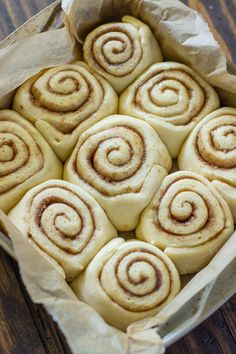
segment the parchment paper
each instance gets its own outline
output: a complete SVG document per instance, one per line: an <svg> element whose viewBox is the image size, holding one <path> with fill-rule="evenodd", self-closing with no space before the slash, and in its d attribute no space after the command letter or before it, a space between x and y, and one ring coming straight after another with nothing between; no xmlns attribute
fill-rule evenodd
<svg viewBox="0 0 236 354"><path fill-rule="evenodd" d="M196 321L200 321L206 310L214 303L219 304L219 299L225 299L232 294L236 287L235 273L236 269L236 232L226 243L207 267L196 275L184 288L174 300L154 318L145 320L130 326L126 334L115 329L108 325L104 321L92 308L78 300L62 276L44 256L27 241L11 223L7 217L0 210L0 225L4 225L4 230L12 240L14 247L14 252L18 261L23 281L33 301L44 305L65 335L73 353L84 354L118 354L139 353L158 354L164 352L163 342L157 332L163 337L167 338L173 331L177 331L187 324L189 330ZM234 68L230 66L231 73L227 72L227 62L221 50L210 32L206 23L197 13L176 0L65 0L61 2L65 13L66 27L61 29L31 36L4 49L0 49L0 98L12 93L14 89L28 78L44 68L75 60L79 55L72 33L82 44L85 34L99 24L112 19L118 19L124 14L130 13L150 25L161 44L166 59L176 60L187 63L218 88L223 99L227 103L236 104L236 78L233 74ZM34 267L31 266L34 258Z"/></svg>

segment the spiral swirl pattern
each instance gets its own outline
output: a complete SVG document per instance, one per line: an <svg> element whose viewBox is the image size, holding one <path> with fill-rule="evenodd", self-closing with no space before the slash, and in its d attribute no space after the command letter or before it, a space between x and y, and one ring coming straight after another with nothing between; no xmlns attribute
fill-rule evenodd
<svg viewBox="0 0 236 354"><path fill-rule="evenodd" d="M84 58L91 68L106 78L119 93L144 70L151 64L162 60L162 56L157 42L149 28L142 22L129 16L125 16L122 20L124 22L110 23L100 26L90 33L87 37L84 44Z"/></svg>
<svg viewBox="0 0 236 354"><path fill-rule="evenodd" d="M207 116L199 123L190 135L183 147L179 156L179 165L181 169L188 170L190 169L208 178L216 187L228 203L236 221L236 204L235 200L236 196L236 109L226 107L215 111Z"/></svg>
<svg viewBox="0 0 236 354"><path fill-rule="evenodd" d="M183 251L180 269L188 267L187 274L193 271L191 262L185 264L185 257L188 258L188 251L191 255L191 249L198 254L198 258L194 259L195 267L201 267L201 265L197 265L198 261L205 263L211 259L214 254L233 232L233 222L229 207L217 192L205 178L194 173L182 171L174 173L165 178L162 183L152 202L142 215L141 222L137 231L138 238L144 239L151 243L156 245L162 249L172 258L168 250L171 248L176 249L180 252Z"/></svg>
<svg viewBox="0 0 236 354"><path fill-rule="evenodd" d="M76 165L78 174L85 180L101 193L107 195L117 195L123 193L128 193L130 190L130 179L132 179L139 169L142 168L146 148L142 136L131 127L127 126L121 126L117 127L113 127L89 137L84 143L78 151ZM139 190L141 186L135 186L133 190L134 192ZM97 178L93 178L95 173ZM81 164L82 160L85 164Z"/></svg>
<svg viewBox="0 0 236 354"><path fill-rule="evenodd" d="M33 122L46 138L60 157L64 160L75 145L76 141L81 133L90 126L107 115L117 112L117 97L111 86L103 79L99 75L92 73L86 64L82 62L60 66L45 71L32 78L20 87L16 94L14 102L14 109L20 113L26 118Z"/></svg>
<svg viewBox="0 0 236 354"><path fill-rule="evenodd" d="M129 114L138 118L147 120L157 131L170 151L173 157L176 157L183 141L196 123L208 113L215 109L219 106L219 101L216 92L201 78L191 69L183 64L171 62L164 62L166 63L155 64L151 67L142 75L121 95L120 104L120 113L125 114ZM175 133L176 138L173 145L173 140L170 136L171 133Z"/></svg>
<svg viewBox="0 0 236 354"><path fill-rule="evenodd" d="M73 279L88 263L97 252L107 241L116 236L116 232L110 223L102 210L93 198L79 188L67 182L58 180L52 180L42 184L28 192L18 205L11 211L10 216L15 223L19 221L19 228L25 231L25 236L29 238L41 249L48 255L57 261L64 269L68 279Z"/></svg>
<svg viewBox="0 0 236 354"><path fill-rule="evenodd" d="M126 194L132 194L141 192L146 180L156 164L164 171L171 169L171 160L166 149L154 131L145 123L130 117L117 115L108 117L82 135L65 169L64 178L76 184L84 186L101 204L110 216L108 205L112 198L118 197L121 202L120 208L125 206L120 197ZM159 185L159 172L157 171L156 183ZM157 189L157 186L152 187Z"/></svg>
<svg viewBox="0 0 236 354"><path fill-rule="evenodd" d="M50 148L33 126L24 120L21 116L14 112L9 110L0 111L0 208L6 212L19 200L26 190L38 183L50 178L61 176L61 165ZM52 171L47 170L50 164L53 169Z"/></svg>
<svg viewBox="0 0 236 354"><path fill-rule="evenodd" d="M170 286L171 280L169 274L169 270L168 266L161 257L147 249L147 247L134 248L132 249L128 248L128 252L123 251L114 255L104 266L101 272L100 277L101 286L109 298L124 309L135 312L149 311L162 304L168 297L171 290ZM130 304L130 296L133 296L133 302Z"/></svg>
<svg viewBox="0 0 236 354"><path fill-rule="evenodd" d="M190 166L192 170L199 172L209 179L211 180L219 178L220 179L236 186L236 109L230 108L222 108L210 114L198 125L190 135L180 154L179 161L180 167L186 169ZM191 160L190 165L188 159L190 153L193 157Z"/></svg>
<svg viewBox="0 0 236 354"><path fill-rule="evenodd" d="M200 129L197 139L196 144L196 149L200 157L206 162L210 165L214 165L219 168L228 169L235 168L236 173L236 116L230 115L224 115L224 117L222 120L222 116L208 122L204 127Z"/></svg>
<svg viewBox="0 0 236 354"><path fill-rule="evenodd" d="M109 323L119 328L124 329L132 322L150 315L154 315L174 297L179 292L179 276L173 264L164 253L155 247L139 241L132 241L125 243L120 239L116 239L102 249L78 281L75 281L75 292L78 285L79 296L97 309ZM97 301L88 290L88 285L89 278L99 299ZM102 311L96 302L102 300L104 306ZM115 315L111 321L109 315L110 311L115 311Z"/></svg>
<svg viewBox="0 0 236 354"><path fill-rule="evenodd" d="M138 36L131 37L129 30L132 34L133 26L128 24L106 24L103 28L90 44L90 50L93 55L93 59L96 64L100 69L105 71L112 75L119 76L124 76L132 72L139 63L142 57L142 50Z"/></svg>
<svg viewBox="0 0 236 354"><path fill-rule="evenodd" d="M78 254L85 248L92 237L96 227L94 218L88 205L77 195L71 190L51 186L53 187L45 189L35 196L33 202L30 212L30 229L29 236L31 236L37 244L37 235L45 236L46 235L49 240L59 248L70 254Z"/></svg>

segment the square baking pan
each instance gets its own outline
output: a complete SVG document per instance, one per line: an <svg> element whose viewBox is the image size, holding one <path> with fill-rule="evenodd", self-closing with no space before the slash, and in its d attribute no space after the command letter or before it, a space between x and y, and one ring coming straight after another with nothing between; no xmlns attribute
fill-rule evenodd
<svg viewBox="0 0 236 354"><path fill-rule="evenodd" d="M168 347L186 334L202 322L227 301L236 291L236 284L231 284L228 282L224 282L224 276L226 269L217 279L213 289L205 289L201 291L208 292L207 300L202 309L203 309L201 314L195 312L195 307L193 306L198 296L201 302L203 298L201 292L196 294L196 298L192 298L186 303L184 305L188 314L185 319L183 316L178 317L178 312L173 314L173 318L170 318L170 321L156 328L157 332L162 338L166 347ZM2 48L35 33L38 33L60 28L64 26L64 25L61 19L61 1L58 0L37 14L4 39L0 44L0 48ZM14 253L11 241L4 233L0 231L0 238L2 246L12 257L14 257ZM228 271L232 272L236 267L236 258L229 266L230 269ZM224 285L224 292L222 292L222 285Z"/></svg>

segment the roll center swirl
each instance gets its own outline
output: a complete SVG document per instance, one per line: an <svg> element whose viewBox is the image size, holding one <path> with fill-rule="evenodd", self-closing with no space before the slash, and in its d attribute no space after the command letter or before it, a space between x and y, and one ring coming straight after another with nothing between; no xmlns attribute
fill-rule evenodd
<svg viewBox="0 0 236 354"><path fill-rule="evenodd" d="M76 79L75 77L71 76L66 72L60 72L56 75L54 75L49 79L48 86L52 93L53 92L59 94L65 95L73 93L74 91L78 91L80 87L79 83Z"/></svg>
<svg viewBox="0 0 236 354"><path fill-rule="evenodd" d="M120 187L115 189L114 188L114 193L119 194L121 189L130 188L129 181L141 168L145 155L145 147L143 139L140 133L126 126L119 126L107 129L90 136L83 142L77 154L76 165L76 169L80 176L87 182L102 193L106 194L108 188L105 186L108 184L110 189L111 183Z"/></svg>
<svg viewBox="0 0 236 354"><path fill-rule="evenodd" d="M182 244L186 246L196 244L201 244L218 235L224 227L225 223L224 213L219 202L212 192L207 187L204 183L199 180L186 176L172 181L162 190L160 190L159 201L155 208L153 209L155 224L156 222L157 229L164 233L170 245L175 245L175 237L176 239L176 244Z"/></svg>
<svg viewBox="0 0 236 354"><path fill-rule="evenodd" d="M85 69L78 67L78 71L70 69L58 71L52 74L50 70L46 72L35 81L32 85L31 90L34 97L37 98L39 104L43 107L54 111L63 112L72 111L77 109L83 105L84 103L88 101L91 94L92 88L90 81L90 77L88 73L84 73L87 74L87 78L83 73L83 69L85 72ZM95 84L97 82L94 80Z"/></svg>
<svg viewBox="0 0 236 354"><path fill-rule="evenodd" d="M93 236L95 227L92 213L87 204L77 195L73 191L52 186L47 189L40 192L34 197L31 208L32 217L30 228L30 234L36 243L39 235L49 238L53 243L55 245L67 253L76 254L80 253L87 245Z"/></svg>
<svg viewBox="0 0 236 354"><path fill-rule="evenodd" d="M0 194L2 194L19 184L25 181L43 168L43 158L41 150L32 136L22 127L10 121L1 121L0 128Z"/></svg>
<svg viewBox="0 0 236 354"><path fill-rule="evenodd" d="M126 75L132 72L136 68L140 61L142 57L142 49L139 36L138 30L133 26L129 24L120 24L118 25L112 24L110 25L106 25L106 30L100 30L93 39L90 44L92 48L91 52L93 56L93 60L95 65L99 67L103 71L112 75L121 77Z"/></svg>
<svg viewBox="0 0 236 354"><path fill-rule="evenodd" d="M2 132L0 140L0 153L1 151L0 158L1 163L0 170L0 176L8 175L21 168L26 164L29 158L29 150L27 145L25 141L19 136L6 132Z"/></svg>
<svg viewBox="0 0 236 354"><path fill-rule="evenodd" d="M200 112L206 99L204 90L194 79L190 74L179 69L180 70L168 69L170 70L163 71L157 70L152 73L141 81L135 92L135 101L137 106L143 111L170 122L175 125L184 125L189 124L194 117Z"/></svg>
<svg viewBox="0 0 236 354"><path fill-rule="evenodd" d="M16 149L14 145L14 141L13 141L10 139L5 139L1 137L0 140L0 162L4 163L5 162L11 161L13 160L15 155Z"/></svg>
<svg viewBox="0 0 236 354"><path fill-rule="evenodd" d="M157 256L156 254L144 249L135 249L135 248L127 252L123 251L110 258L105 264L101 272L100 279L101 285L108 296L120 306L131 311L141 312L153 309L164 301L168 297L170 281L169 277L168 268L162 259ZM166 282L162 283L162 277L168 278Z"/></svg>
<svg viewBox="0 0 236 354"><path fill-rule="evenodd" d="M78 212L71 207L61 203L50 205L46 208L42 214L41 221L42 224L47 226L47 224L55 224L55 227L59 233L65 237L73 238L77 236L80 232L82 227L82 221ZM49 233L51 228L48 229Z"/></svg>
<svg viewBox="0 0 236 354"><path fill-rule="evenodd" d="M232 116L221 116L207 122L200 130L197 136L196 147L197 145L197 151L204 161L220 168L236 168L236 118Z"/></svg>
<svg viewBox="0 0 236 354"><path fill-rule="evenodd" d="M222 127L217 128L212 131L212 138L214 148L225 152L228 152L236 149L236 127L228 126L227 125Z"/></svg>

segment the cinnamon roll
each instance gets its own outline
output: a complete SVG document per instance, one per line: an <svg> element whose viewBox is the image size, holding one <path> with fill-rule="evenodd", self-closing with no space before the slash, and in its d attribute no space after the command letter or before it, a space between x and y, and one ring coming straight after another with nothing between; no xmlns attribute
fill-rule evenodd
<svg viewBox="0 0 236 354"><path fill-rule="evenodd" d="M111 241L99 251L83 273L72 283L72 288L79 298L90 305L111 325L125 331L129 324L147 317L153 316L165 306L176 296L180 289L180 284L179 275L172 261L161 251L157 248L144 242L134 240L126 242L120 238Z"/></svg>
<svg viewBox="0 0 236 354"><path fill-rule="evenodd" d="M100 26L87 35L83 46L84 54L84 59L93 70L101 75L108 80L119 94L148 67L152 64L163 60L159 45L149 27L142 22L130 16L124 16L121 22L108 23Z"/></svg>
<svg viewBox="0 0 236 354"><path fill-rule="evenodd" d="M117 232L111 224L102 209L94 199L87 193L78 187L71 184L65 181L57 180L51 180L41 184L27 192L23 199L10 211L9 216L23 234L28 239L48 256L59 263L65 272L67 280L73 280L78 274L90 261L104 244L113 238L117 236Z"/></svg>
<svg viewBox="0 0 236 354"><path fill-rule="evenodd" d="M141 212L150 201L163 178L171 168L171 159L167 150L153 129L147 123L128 116L114 115L104 119L92 127L82 134L75 149L65 166L64 173L64 179L80 186L89 192L99 203L103 207L111 221L118 231L129 231L137 226Z"/></svg>
<svg viewBox="0 0 236 354"><path fill-rule="evenodd" d="M49 69L31 78L20 87L16 93L13 105L13 109L32 122L45 138L59 157L63 162L69 156L77 142L79 135L95 123L108 115L117 112L118 100L117 96L110 84L97 74L92 72L86 64L82 62L76 62L72 64L68 64Z"/></svg>
<svg viewBox="0 0 236 354"><path fill-rule="evenodd" d="M184 171L179 171L164 178L160 188L155 195L152 201L142 214L141 221L135 233L139 239L144 240L158 247L164 251L166 255L170 257L175 264L180 274L188 274L196 272L203 268L209 262L224 243L232 234L234 230L233 219L229 207L225 201L217 191L207 179L195 173Z"/></svg>
<svg viewBox="0 0 236 354"><path fill-rule="evenodd" d="M228 107L224 107L213 112L205 117L194 129L185 143L180 153L178 161L180 169L191 170L204 176L211 181L229 204L236 223L236 109Z"/></svg>
<svg viewBox="0 0 236 354"><path fill-rule="evenodd" d="M219 107L219 99L214 89L188 66L174 62L163 62L165 63L154 64L148 69L132 84L121 94L119 105L119 112L122 114L127 114L147 121L158 133L160 137L168 149L172 157L177 157L181 147L187 136L196 124L206 115L210 112Z"/></svg>
<svg viewBox="0 0 236 354"><path fill-rule="evenodd" d="M0 113L0 207L4 212L8 212L30 188L46 180L53 178L61 178L62 170L62 165L48 144L34 127L16 112L9 110L1 110Z"/></svg>

